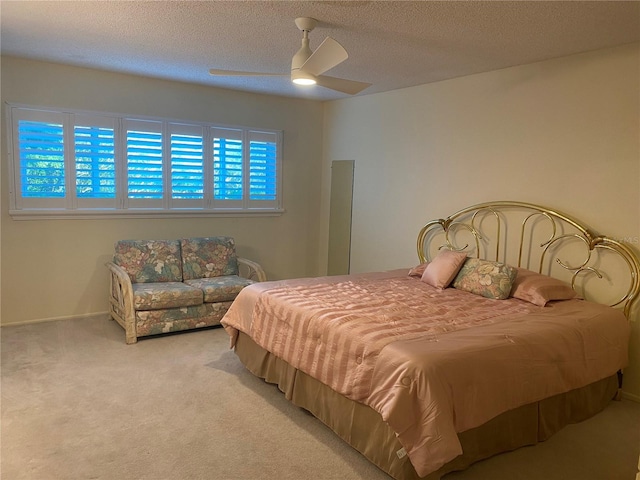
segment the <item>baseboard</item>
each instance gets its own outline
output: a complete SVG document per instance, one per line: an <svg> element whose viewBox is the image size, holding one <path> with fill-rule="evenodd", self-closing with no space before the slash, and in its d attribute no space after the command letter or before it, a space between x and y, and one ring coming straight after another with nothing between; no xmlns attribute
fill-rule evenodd
<svg viewBox="0 0 640 480"><path fill-rule="evenodd" d="M38 319L18 321L16 322L3 323L1 327L17 326L24 325L41 323L58 321L81 320L104 319L109 318L109 312L105 311L106 312L99 312L66 316L44 318Z"/></svg>
<svg viewBox="0 0 640 480"><path fill-rule="evenodd" d="M623 389L622 394L622 398L625 399L630 400L635 402L640 403L640 396L626 392Z"/></svg>

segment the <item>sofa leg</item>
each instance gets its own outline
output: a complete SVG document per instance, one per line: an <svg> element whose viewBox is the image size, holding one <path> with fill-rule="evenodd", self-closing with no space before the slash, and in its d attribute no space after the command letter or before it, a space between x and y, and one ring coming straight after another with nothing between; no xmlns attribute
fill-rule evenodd
<svg viewBox="0 0 640 480"><path fill-rule="evenodd" d="M135 324L131 321L124 320L121 325L124 327L125 333L125 338L126 344L132 344L137 343L137 334Z"/></svg>

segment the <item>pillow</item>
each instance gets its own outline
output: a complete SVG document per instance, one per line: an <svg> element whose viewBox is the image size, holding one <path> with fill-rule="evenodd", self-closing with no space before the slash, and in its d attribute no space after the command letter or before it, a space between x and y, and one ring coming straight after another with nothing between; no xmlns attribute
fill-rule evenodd
<svg viewBox="0 0 640 480"><path fill-rule="evenodd" d="M517 269L499 262L490 261L474 258L470 258L465 263L460 270L453 282L454 288L483 296L483 297L502 300L508 298L517 274Z"/></svg>
<svg viewBox="0 0 640 480"><path fill-rule="evenodd" d="M577 294L570 285L557 279L522 268L517 268L517 275L512 288L511 296L534 304L539 306L544 307L548 301L555 300L565 300L575 298Z"/></svg>
<svg viewBox="0 0 640 480"><path fill-rule="evenodd" d="M423 274L425 269L429 262L425 262L418 265L414 267L409 270L408 275L414 277L422 277Z"/></svg>
<svg viewBox="0 0 640 480"><path fill-rule="evenodd" d="M438 254L425 268L421 280L426 283L437 288L442 289L447 288L464 263L468 255L464 252L460 252L448 250L441 250Z"/></svg>

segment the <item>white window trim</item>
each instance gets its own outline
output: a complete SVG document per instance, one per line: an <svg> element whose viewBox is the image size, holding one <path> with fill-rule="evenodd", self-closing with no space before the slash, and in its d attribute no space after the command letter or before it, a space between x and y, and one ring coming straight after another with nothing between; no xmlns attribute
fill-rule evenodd
<svg viewBox="0 0 640 480"><path fill-rule="evenodd" d="M158 218L278 216L285 212L282 203L282 169L283 131L234 125L213 124L165 118L36 106L6 102L8 148L9 186L10 205L9 214L15 220L129 218ZM65 120L64 137L66 196L48 207L25 205L20 186L20 159L14 157L17 138L13 115L14 110L22 112L30 110L40 113L62 116ZM68 121L75 116L112 118L114 122L118 137L115 147L116 163L116 199L110 201L115 206L101 206L99 201L89 202L85 200L78 202L75 183L75 143L73 131L74 123ZM163 137L163 162L166 173L163 177L164 195L162 200L148 202L132 201L128 197L126 137L125 124L128 120L140 121L161 122ZM170 135L176 125L202 129L204 148L204 200L198 201L173 199L171 194ZM217 129L241 130L242 134L244 163L243 170L244 180L243 199L238 201L213 199L213 132ZM276 200L262 202L249 199L249 141L251 133L266 134L276 139L277 150L276 161ZM194 206L201 203L202 207Z"/></svg>

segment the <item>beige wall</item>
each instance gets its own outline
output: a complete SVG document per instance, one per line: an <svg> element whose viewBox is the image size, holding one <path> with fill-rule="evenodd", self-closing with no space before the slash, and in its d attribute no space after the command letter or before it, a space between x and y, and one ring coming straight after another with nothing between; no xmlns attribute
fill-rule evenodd
<svg viewBox="0 0 640 480"><path fill-rule="evenodd" d="M229 235L235 237L239 254L261 263L271 279L316 275L317 271L318 232L317 219L319 214L322 126L322 103L251 94L113 73L3 57L1 66L2 136L1 278L1 324L107 312L108 277L104 262L110 259L115 240L127 238L176 238L192 236ZM285 214L275 217L151 219L129 219L14 221L8 215L7 159L4 101L9 102L154 116L284 130L283 169Z"/></svg>
<svg viewBox="0 0 640 480"><path fill-rule="evenodd" d="M331 102L325 105L323 189L321 252L325 252L330 162L335 159L355 159L351 272L407 267L416 263L415 239L419 229L427 220L443 217L471 204L494 200L519 200L554 207L587 223L591 227L614 238L626 239L635 252L640 254L640 124L639 119L640 45L630 45L460 78L412 88ZM625 391L640 401L640 308L636 308L632 316L631 366L625 371Z"/></svg>

